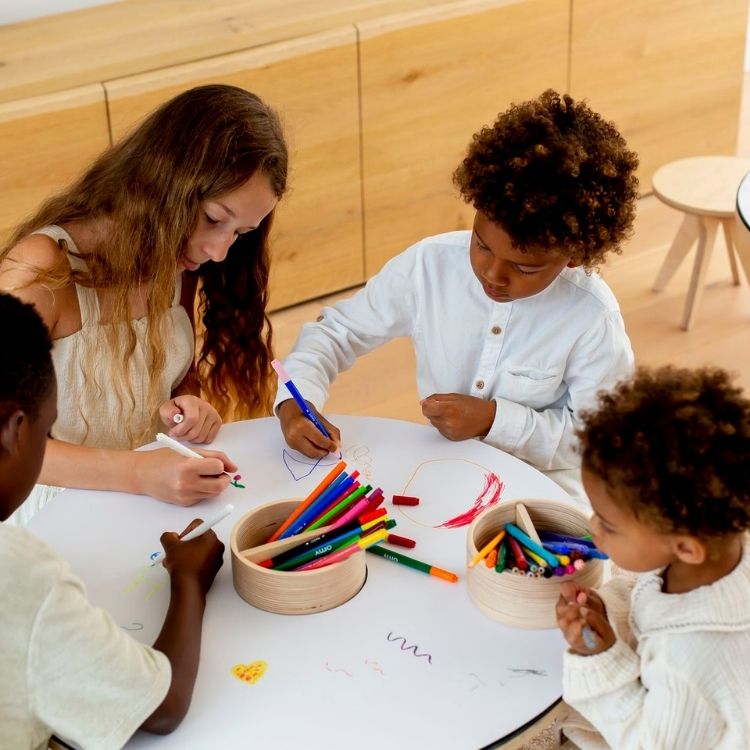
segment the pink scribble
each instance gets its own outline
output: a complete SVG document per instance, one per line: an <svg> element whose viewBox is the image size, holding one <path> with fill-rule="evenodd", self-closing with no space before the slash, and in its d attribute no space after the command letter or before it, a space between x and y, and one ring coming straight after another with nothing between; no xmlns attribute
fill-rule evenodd
<svg viewBox="0 0 750 750"><path fill-rule="evenodd" d="M496 474L489 472L485 476L485 484L480 494L475 500L471 508L465 512L454 517L438 525L434 528L458 528L469 524L483 511L487 508L492 507L500 501L502 492L504 488L504 484Z"/></svg>

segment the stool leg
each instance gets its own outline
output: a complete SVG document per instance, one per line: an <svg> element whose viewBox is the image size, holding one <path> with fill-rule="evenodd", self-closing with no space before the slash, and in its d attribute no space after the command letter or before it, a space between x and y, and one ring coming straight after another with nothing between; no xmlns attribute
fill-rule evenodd
<svg viewBox="0 0 750 750"><path fill-rule="evenodd" d="M737 216L735 222L731 227L731 231L734 249L737 257L744 270L746 279L750 284L750 236L744 225L740 224L740 220Z"/></svg>
<svg viewBox="0 0 750 750"><path fill-rule="evenodd" d="M653 291L659 292L663 290L674 275L695 241L699 233L700 225L698 217L690 214L686 214L678 231L670 247L666 257L659 271L653 286Z"/></svg>
<svg viewBox="0 0 750 750"><path fill-rule="evenodd" d="M727 251L734 285L740 285L740 279L737 262L735 255L736 249L733 238L733 232L734 220L726 220L726 219L721 222L726 243Z"/></svg>
<svg viewBox="0 0 750 750"><path fill-rule="evenodd" d="M684 310L683 321L683 329L687 331L692 327L703 292L707 272L720 220L714 218L702 217L700 226L698 246L689 289Z"/></svg>

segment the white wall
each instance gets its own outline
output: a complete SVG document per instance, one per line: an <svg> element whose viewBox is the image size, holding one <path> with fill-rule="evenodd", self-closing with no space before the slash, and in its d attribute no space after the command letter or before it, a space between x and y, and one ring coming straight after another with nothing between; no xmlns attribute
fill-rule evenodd
<svg viewBox="0 0 750 750"><path fill-rule="evenodd" d="M0 0L0 25L14 23L23 20L75 10L82 8L106 4L113 0Z"/></svg>

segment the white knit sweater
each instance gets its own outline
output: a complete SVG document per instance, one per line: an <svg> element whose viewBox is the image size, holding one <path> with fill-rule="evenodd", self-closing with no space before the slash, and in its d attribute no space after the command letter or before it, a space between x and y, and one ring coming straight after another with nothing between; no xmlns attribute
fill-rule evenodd
<svg viewBox="0 0 750 750"><path fill-rule="evenodd" d="M682 594L663 594L661 572L646 573L635 579L613 579L600 591L618 639L608 651L592 656L564 655L564 699L598 730L599 736L574 725L566 728L566 734L585 750L608 747L618 750L748 750L750 746L750 543L746 542L741 562L734 571L713 584Z"/></svg>

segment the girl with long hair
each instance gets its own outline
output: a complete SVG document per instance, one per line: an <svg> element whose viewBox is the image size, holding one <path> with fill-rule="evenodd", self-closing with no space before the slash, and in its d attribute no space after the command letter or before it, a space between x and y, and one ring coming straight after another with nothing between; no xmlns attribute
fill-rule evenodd
<svg viewBox="0 0 750 750"><path fill-rule="evenodd" d="M50 330L59 388L58 409L38 486L13 519L23 523L61 487L118 490L148 495L185 506L223 491L236 467L224 453L203 450L204 459L186 458L166 449L136 453L132 449L152 439L159 420L177 437L207 444L216 436L223 417L245 418L268 413L271 399L271 327L266 312L269 265L268 236L277 202L286 190L288 152L277 115L255 95L234 86L208 85L186 91L161 106L132 132L101 155L72 186L50 199L17 229L0 253L0 288L34 304Z"/></svg>

